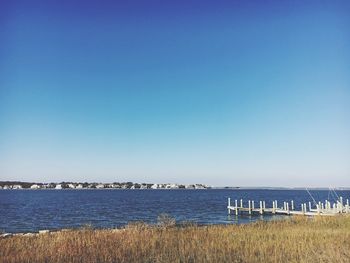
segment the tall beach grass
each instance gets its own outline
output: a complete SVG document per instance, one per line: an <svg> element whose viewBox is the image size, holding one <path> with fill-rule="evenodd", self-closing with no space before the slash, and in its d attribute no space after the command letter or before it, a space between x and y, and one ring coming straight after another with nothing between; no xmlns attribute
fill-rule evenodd
<svg viewBox="0 0 350 263"><path fill-rule="evenodd" d="M0 239L0 262L345 262L350 262L350 217L342 216L317 218L294 217L289 220L272 221L241 225L223 225L203 226L189 225L181 227L169 225L149 226L141 223L129 225L124 229L118 230L95 230L91 228L43 234L30 237L24 236L17 236Z"/></svg>

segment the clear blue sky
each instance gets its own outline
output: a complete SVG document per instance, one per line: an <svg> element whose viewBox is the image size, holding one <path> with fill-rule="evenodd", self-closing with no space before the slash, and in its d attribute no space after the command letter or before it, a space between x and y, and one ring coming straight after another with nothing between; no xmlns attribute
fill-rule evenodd
<svg viewBox="0 0 350 263"><path fill-rule="evenodd" d="M350 1L344 1L83 1L5 1L0 1L0 180L45 181L113 181L203 183L214 185L266 186L350 186Z"/></svg>

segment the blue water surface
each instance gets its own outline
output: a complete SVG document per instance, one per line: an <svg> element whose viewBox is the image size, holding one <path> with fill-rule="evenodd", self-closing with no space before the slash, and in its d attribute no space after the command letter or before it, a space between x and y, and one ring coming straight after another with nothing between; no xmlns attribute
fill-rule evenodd
<svg viewBox="0 0 350 263"><path fill-rule="evenodd" d="M312 201L310 195L304 190L250 190L228 189L192 190L185 189L173 190L104 190L0 190L0 231L13 233L20 232L32 232L44 229L55 230L65 228L75 228L90 224L97 228L120 227L130 222L139 221L156 224L158 215L166 213L175 218L178 222L191 221L200 224L220 224L247 223L258 220L269 220L277 216L228 216L227 209L227 198L235 199L254 200L257 206L260 200L266 200L266 206L270 207L273 200L278 200L280 207L286 201L294 200L296 208L300 208L300 203ZM327 191L312 190L311 194L318 201L332 198ZM350 199L350 191L337 191L337 194L345 199Z"/></svg>

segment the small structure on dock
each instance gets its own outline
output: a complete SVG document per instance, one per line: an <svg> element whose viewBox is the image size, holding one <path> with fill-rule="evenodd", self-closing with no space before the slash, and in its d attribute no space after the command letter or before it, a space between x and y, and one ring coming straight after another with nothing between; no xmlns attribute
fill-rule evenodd
<svg viewBox="0 0 350 263"><path fill-rule="evenodd" d="M305 203L300 204L300 210L297 209L293 200L289 202L283 202L283 206L279 207L277 200L272 201L272 207L267 207L265 201L261 201L256 205L254 201L250 200L247 201L245 207L242 199L238 200L234 200L234 205L231 204L231 200L232 199L228 198L228 206L227 204L228 214L231 214L232 211L237 215L244 213L251 215L256 214L264 215L265 214L295 215L316 216L334 216L340 214L346 213L346 214L350 213L349 199L348 198L344 204L342 196L336 202L332 203L326 199L324 203L321 202L312 204L311 202Z"/></svg>

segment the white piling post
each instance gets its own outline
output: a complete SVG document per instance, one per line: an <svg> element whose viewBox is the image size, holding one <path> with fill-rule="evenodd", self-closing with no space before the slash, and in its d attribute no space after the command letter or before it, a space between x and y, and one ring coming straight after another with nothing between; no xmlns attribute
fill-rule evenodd
<svg viewBox="0 0 350 263"><path fill-rule="evenodd" d="M346 213L349 213L349 199L346 199Z"/></svg>
<svg viewBox="0 0 350 263"><path fill-rule="evenodd" d="M235 200L235 211L236 217L238 214L238 202L239 201Z"/></svg>
<svg viewBox="0 0 350 263"><path fill-rule="evenodd" d="M294 202L295 201L291 200L291 210L294 210Z"/></svg>
<svg viewBox="0 0 350 263"><path fill-rule="evenodd" d="M311 211L312 207L311 202L308 203L309 207L309 211Z"/></svg>
<svg viewBox="0 0 350 263"><path fill-rule="evenodd" d="M230 205L231 207L230 202L230 198L228 198L228 214L232 213L231 212Z"/></svg>
<svg viewBox="0 0 350 263"><path fill-rule="evenodd" d="M272 204L272 213L275 214L276 212L275 201L273 201Z"/></svg>
<svg viewBox="0 0 350 263"><path fill-rule="evenodd" d="M284 200L283 205L283 209L285 212L286 208L286 202Z"/></svg>
<svg viewBox="0 0 350 263"><path fill-rule="evenodd" d="M262 216L263 212L262 201L259 202L260 206L260 213Z"/></svg>
<svg viewBox="0 0 350 263"><path fill-rule="evenodd" d="M255 208L255 204L253 199L252 201L252 208L254 211Z"/></svg>
<svg viewBox="0 0 350 263"><path fill-rule="evenodd" d="M287 205L287 213L289 216L290 212L289 207L289 203L287 201L286 207Z"/></svg>
<svg viewBox="0 0 350 263"><path fill-rule="evenodd" d="M240 207L243 208L243 201L244 200L240 199Z"/></svg>
<svg viewBox="0 0 350 263"><path fill-rule="evenodd" d="M337 201L336 208L336 212L339 213L340 211L340 203L341 202Z"/></svg>
<svg viewBox="0 0 350 263"><path fill-rule="evenodd" d="M278 204L276 199L275 202L275 208L278 209Z"/></svg>
<svg viewBox="0 0 350 263"><path fill-rule="evenodd" d="M343 213L343 199L340 195L339 201L340 199L340 212Z"/></svg>
<svg viewBox="0 0 350 263"><path fill-rule="evenodd" d="M251 200L249 200L248 203L248 212L250 216L251 214Z"/></svg>
<svg viewBox="0 0 350 263"><path fill-rule="evenodd" d="M266 203L267 202L263 201L263 208L265 211L266 207Z"/></svg>

